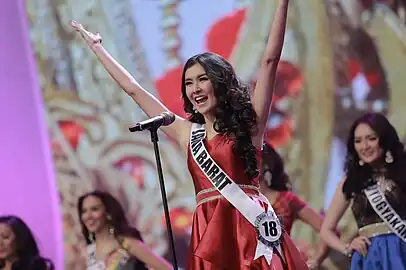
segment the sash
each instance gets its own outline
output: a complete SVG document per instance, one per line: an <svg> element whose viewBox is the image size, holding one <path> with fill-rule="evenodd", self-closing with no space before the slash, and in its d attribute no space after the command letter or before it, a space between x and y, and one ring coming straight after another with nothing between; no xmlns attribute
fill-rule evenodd
<svg viewBox="0 0 406 270"><path fill-rule="evenodd" d="M97 244L93 243L87 246L87 254L88 252L87 261L87 270L105 270L106 268L104 262L100 261L97 260L96 255L96 245Z"/></svg>
<svg viewBox="0 0 406 270"><path fill-rule="evenodd" d="M281 246L281 238L283 231L281 224L270 204L268 201L268 211L265 211L260 205L255 202L231 179L211 157L206 148L203 141L206 136L206 132L204 126L193 123L191 130L190 142L189 147L194 160L201 170L221 195L231 203L255 228L258 236L257 241L258 239L254 260L264 256L269 266L273 255L274 247L278 252L283 257Z"/></svg>
<svg viewBox="0 0 406 270"><path fill-rule="evenodd" d="M376 184L369 187L364 190L364 192L369 202L378 216L383 220L393 233L394 233L404 241L406 242L406 222L400 218L400 217L396 212L390 205L381 189Z"/></svg>

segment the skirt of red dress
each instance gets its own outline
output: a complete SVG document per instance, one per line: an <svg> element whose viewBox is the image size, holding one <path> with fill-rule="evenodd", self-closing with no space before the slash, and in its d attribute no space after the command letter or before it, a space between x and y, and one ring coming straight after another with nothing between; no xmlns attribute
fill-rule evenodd
<svg viewBox="0 0 406 270"><path fill-rule="evenodd" d="M295 270L304 270L308 269L306 264L290 237L285 233L283 237L282 247L285 259L284 263L275 250L270 266L263 257L254 260L255 251L257 246L257 235L254 227L239 213L240 212L223 199L206 202L198 206L195 212L192 228L192 233L186 270L250 270L269 269L280 270L284 269Z"/></svg>

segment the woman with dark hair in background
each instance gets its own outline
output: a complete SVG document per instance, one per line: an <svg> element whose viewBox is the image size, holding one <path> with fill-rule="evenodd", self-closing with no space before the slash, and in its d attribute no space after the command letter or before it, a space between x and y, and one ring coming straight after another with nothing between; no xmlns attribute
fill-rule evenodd
<svg viewBox="0 0 406 270"><path fill-rule="evenodd" d="M0 269L7 270L53 270L54 266L50 260L41 257L37 244L31 231L27 225L19 217L13 216L0 216Z"/></svg>
<svg viewBox="0 0 406 270"><path fill-rule="evenodd" d="M137 270L148 269L146 265L156 270L165 269L172 269L171 265L161 258L157 256L144 244L139 231L135 228L130 226L120 202L111 195L105 192L98 191L94 191L81 196L78 200L78 211L83 234L87 243L87 270L109 269L114 270Z"/></svg>
<svg viewBox="0 0 406 270"><path fill-rule="evenodd" d="M406 159L406 153L395 129L384 115L376 113L369 113L357 119L351 127L347 143L346 176L338 186L322 227L322 237L329 246L352 258L351 270L387 270L391 269L402 270L406 269ZM359 235L349 243L343 242L332 232L350 205L359 229Z"/></svg>
<svg viewBox="0 0 406 270"><path fill-rule="evenodd" d="M320 232L323 220L323 217L291 191L291 185L289 177L285 171L283 159L271 145L267 143L264 143L262 153L262 177L260 184L261 192L267 197L278 216L280 217L287 233L290 234L294 222L298 219L313 227L316 231ZM321 242L314 256L308 259L307 262L310 269L317 269L328 255L328 249L327 245Z"/></svg>
<svg viewBox="0 0 406 270"><path fill-rule="evenodd" d="M290 269L308 269L289 237L283 230L266 198L260 197L258 182L262 143L272 99L276 72L282 50L287 18L288 0L278 0L275 17L260 66L258 80L253 93L240 81L230 63L222 57L213 53L204 53L191 57L186 63L183 70L181 90L185 112L190 115L188 120L178 116L170 126L161 127L164 132L178 143L188 157L188 167L194 182L197 200L197 204L192 227L192 236L187 265L187 269L283 269L285 262ZM147 91L120 65L111 57L101 44L100 36L89 32L76 22L72 22L72 26L78 31L110 74L128 95L132 97L148 116L152 117L169 110Z"/></svg>

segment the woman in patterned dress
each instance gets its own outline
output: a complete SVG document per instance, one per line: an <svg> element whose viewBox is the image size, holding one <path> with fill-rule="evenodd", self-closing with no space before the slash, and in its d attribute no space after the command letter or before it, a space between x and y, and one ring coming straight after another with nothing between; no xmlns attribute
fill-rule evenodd
<svg viewBox="0 0 406 270"><path fill-rule="evenodd" d="M130 225L125 216L124 210L119 202L111 195L107 193L99 191L94 191L81 196L78 200L78 211L83 235L86 240L87 246L86 254L87 260L87 270L139 270L148 269L147 265L157 270L173 269L165 260L157 256L144 244L139 231Z"/></svg>

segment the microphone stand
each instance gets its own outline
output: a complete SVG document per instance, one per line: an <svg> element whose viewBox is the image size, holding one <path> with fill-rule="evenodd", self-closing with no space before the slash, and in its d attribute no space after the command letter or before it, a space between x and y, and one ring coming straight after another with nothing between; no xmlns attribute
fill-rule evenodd
<svg viewBox="0 0 406 270"><path fill-rule="evenodd" d="M168 204L167 199L163 173L160 156L158 143L159 139L158 137L157 128L153 127L153 128L149 129L151 138L151 142L153 143L154 150L158 175L160 186L163 205L167 229L168 236L172 253L172 261L174 270L178 270L174 241L171 224ZM130 131L133 132L131 129L130 127Z"/></svg>

